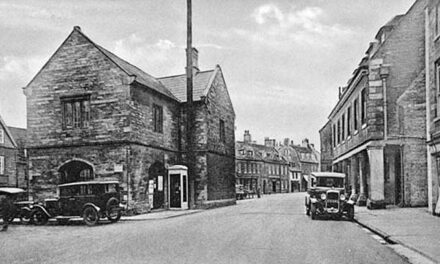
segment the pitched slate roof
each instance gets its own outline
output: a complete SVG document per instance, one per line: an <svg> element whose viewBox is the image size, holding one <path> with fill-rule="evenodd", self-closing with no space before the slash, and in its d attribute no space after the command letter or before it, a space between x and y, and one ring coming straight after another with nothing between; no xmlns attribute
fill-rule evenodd
<svg viewBox="0 0 440 264"><path fill-rule="evenodd" d="M8 128L12 136L18 145L19 146L25 142L26 138L26 136L27 130L24 128L13 127L9 126Z"/></svg>
<svg viewBox="0 0 440 264"><path fill-rule="evenodd" d="M156 91L174 99L177 99L165 86L154 77L150 75L133 65L100 46L95 44L96 47L125 72L130 75L134 75L136 77L136 81Z"/></svg>
<svg viewBox="0 0 440 264"><path fill-rule="evenodd" d="M215 75L216 70L210 70L208 71L200 71L195 73L193 79L193 100L198 101L204 96L206 96L213 78ZM186 85L186 73L181 75L172 76L157 78L166 88L170 90L177 99L182 102L187 102Z"/></svg>

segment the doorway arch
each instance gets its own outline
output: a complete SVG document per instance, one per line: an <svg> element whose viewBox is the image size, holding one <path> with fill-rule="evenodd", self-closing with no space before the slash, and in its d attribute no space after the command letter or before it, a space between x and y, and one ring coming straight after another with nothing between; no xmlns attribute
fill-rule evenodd
<svg viewBox="0 0 440 264"><path fill-rule="evenodd" d="M58 172L60 173L59 182L61 184L73 182L86 181L94 179L94 169L92 164L86 161L76 159L70 160L66 162L59 167Z"/></svg>

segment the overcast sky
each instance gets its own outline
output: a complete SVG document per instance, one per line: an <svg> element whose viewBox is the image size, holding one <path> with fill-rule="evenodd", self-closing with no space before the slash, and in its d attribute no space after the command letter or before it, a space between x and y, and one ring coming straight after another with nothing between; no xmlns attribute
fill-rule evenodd
<svg viewBox="0 0 440 264"><path fill-rule="evenodd" d="M281 140L287 136L297 144L305 137L319 147L319 129L325 124L327 117L337 100L339 86L344 86L360 61L379 28L396 15L406 12L415 0L210 0L193 0L193 43L199 50L199 66L201 70L208 70L219 64L223 71L236 114L236 140L242 140L244 130L250 130L254 140L262 143L265 136ZM115 0L99 1L95 0L11 1L0 1L0 114L9 126L26 127L26 112L25 99L22 90L69 34L75 25L79 25L84 33L95 42L156 77L184 73L186 36L186 0Z"/></svg>

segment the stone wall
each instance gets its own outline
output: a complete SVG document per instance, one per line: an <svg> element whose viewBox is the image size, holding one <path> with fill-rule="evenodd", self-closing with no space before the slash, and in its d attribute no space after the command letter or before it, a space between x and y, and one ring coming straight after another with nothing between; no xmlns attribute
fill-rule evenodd
<svg viewBox="0 0 440 264"><path fill-rule="evenodd" d="M129 95L128 76L111 61L83 35L75 29L62 45L35 77L24 91L27 97L27 110L28 146L85 144L83 143L92 142L124 139L126 133L130 132L127 116L126 102ZM63 129L62 123L62 107L61 96L90 95L90 126L85 129Z"/></svg>

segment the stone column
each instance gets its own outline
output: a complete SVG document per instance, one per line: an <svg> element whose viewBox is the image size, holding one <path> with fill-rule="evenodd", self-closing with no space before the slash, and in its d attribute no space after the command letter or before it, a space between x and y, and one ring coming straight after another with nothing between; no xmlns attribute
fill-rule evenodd
<svg viewBox="0 0 440 264"><path fill-rule="evenodd" d="M367 203L368 208L372 209L385 208L384 193L384 151L382 147L375 147L367 149L369 159L370 177L370 181L369 183L370 187L370 191Z"/></svg>
<svg viewBox="0 0 440 264"><path fill-rule="evenodd" d="M350 165L351 163L350 169L351 185L352 183L351 190L351 195L352 197L356 197L357 196L356 191L356 185L359 171L358 160L356 156L355 155L351 157L350 158Z"/></svg>
<svg viewBox="0 0 440 264"><path fill-rule="evenodd" d="M358 171L360 186L359 192L359 196L357 201L357 205L361 206L365 206L366 205L366 201L367 199L365 193L365 188L366 181L365 183L366 178L365 171L364 167L366 162L365 155L362 151L361 153L357 155L358 163Z"/></svg>

